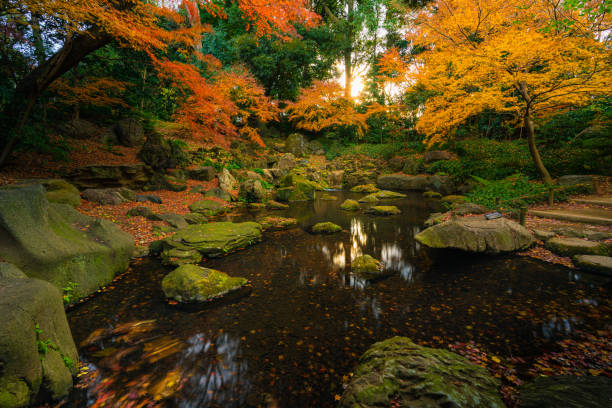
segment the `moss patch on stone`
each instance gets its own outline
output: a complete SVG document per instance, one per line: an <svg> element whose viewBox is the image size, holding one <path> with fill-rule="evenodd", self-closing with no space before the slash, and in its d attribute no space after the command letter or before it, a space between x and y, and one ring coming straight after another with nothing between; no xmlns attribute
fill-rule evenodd
<svg viewBox="0 0 612 408"><path fill-rule="evenodd" d="M188 264L179 267L164 277L162 281L162 289L166 297L184 303L203 302L218 298L242 287L247 283L247 279L240 277L232 277L220 271L212 269L199 267L199 266Z"/></svg>
<svg viewBox="0 0 612 408"><path fill-rule="evenodd" d="M381 215L385 216L392 215L396 215L401 214L401 211L395 206L374 206L369 208L366 212L366 213L376 215Z"/></svg>
<svg viewBox="0 0 612 408"><path fill-rule="evenodd" d="M336 233L342 231L342 228L338 225L335 224L331 222L321 222L323 223L318 223L313 226L312 228L312 232L318 234L331 234Z"/></svg>
<svg viewBox="0 0 612 408"><path fill-rule="evenodd" d="M358 200L359 203L378 203L379 201L379 199L375 193L374 193L363 197Z"/></svg>
<svg viewBox="0 0 612 408"><path fill-rule="evenodd" d="M358 202L354 200L348 199L347 198L340 206L341 209L348 211L356 211L360 210L360 206Z"/></svg>
<svg viewBox="0 0 612 408"><path fill-rule="evenodd" d="M361 279L365 280L369 280L374 279L383 275L383 264L379 261L369 255L364 255L356 258L352 261L351 266L351 272L356 276Z"/></svg>
<svg viewBox="0 0 612 408"><path fill-rule="evenodd" d="M206 200L197 201L189 206L190 210L194 213L202 214L204 216L209 217L225 213L227 211L227 207L217 201L211 200L206 199Z"/></svg>
<svg viewBox="0 0 612 408"><path fill-rule="evenodd" d="M350 189L351 192L364 193L375 193L381 190L378 188L373 184L365 184L363 185L359 185L355 186Z"/></svg>

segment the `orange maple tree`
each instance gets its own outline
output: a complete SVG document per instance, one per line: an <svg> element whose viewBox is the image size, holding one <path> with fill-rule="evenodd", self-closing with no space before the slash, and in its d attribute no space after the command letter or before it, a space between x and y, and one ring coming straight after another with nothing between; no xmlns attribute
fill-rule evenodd
<svg viewBox="0 0 612 408"><path fill-rule="evenodd" d="M344 89L336 81L314 81L311 86L302 90L296 102L289 103L286 109L289 119L299 129L315 132L334 129L340 127L353 127L359 136L363 136L368 127L366 121L369 115L368 113L360 113L356 110L355 103L345 97Z"/></svg>
<svg viewBox="0 0 612 408"><path fill-rule="evenodd" d="M197 105L197 120L213 132L226 130L229 135L233 126L230 114L238 109L228 106L232 101L223 93L219 93L216 84L203 78L192 62L196 60L202 61L208 59L198 53L202 33L211 30L210 26L199 24L199 7L220 18L225 15L222 6L217 3L203 0L152 0L6 0L0 6L0 15L19 21L28 21L27 15L36 15L40 18L61 21L59 30L63 32L64 42L50 58L32 68L16 85L13 99L15 103L6 104L3 115L7 119L2 125L2 134L4 149L0 155L0 166L4 164L19 136L19 130L24 124L38 97L55 81L81 61L85 56L112 41L116 41L119 45L143 52L150 57L160 76L180 84L188 103ZM318 16L310 10L307 0L256 1L250 0L235 0L258 36L274 34L283 37L296 34L293 24L312 26L318 22ZM172 61L164 55L169 44L178 49L183 61ZM179 11L180 7L187 7L188 21ZM160 20L170 23L161 25Z"/></svg>
<svg viewBox="0 0 612 408"><path fill-rule="evenodd" d="M486 110L511 113L521 118L534 164L547 184L552 182L551 178L540 157L535 140L534 119L545 120L561 110L591 103L593 97L612 94L612 60L609 46L611 21L609 8L597 6L602 1L585 1L592 11L588 13L555 0L435 0L416 17L416 26L408 36L414 45L424 47L426 51L416 56L407 73L408 79L433 94L427 101L416 128L427 136L429 145L452 136L457 127L470 117Z"/></svg>

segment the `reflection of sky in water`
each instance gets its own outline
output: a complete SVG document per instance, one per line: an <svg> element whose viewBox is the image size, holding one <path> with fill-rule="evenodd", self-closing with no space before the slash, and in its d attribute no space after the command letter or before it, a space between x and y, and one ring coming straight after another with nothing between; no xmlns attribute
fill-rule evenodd
<svg viewBox="0 0 612 408"><path fill-rule="evenodd" d="M188 346L184 351L178 366L186 370L185 375L188 379L185 385L185 389L178 406L188 408L210 406L243 406L251 387L247 377L248 363L241 358L240 353L241 340L222 332L217 338L213 340L202 334L197 334L191 337L187 341Z"/></svg>
<svg viewBox="0 0 612 408"><path fill-rule="evenodd" d="M573 325L581 323L582 322L573 317L565 318L561 318L554 316L548 321L543 323L541 328L543 337L548 340L554 340L557 334L567 335L571 333Z"/></svg>
<svg viewBox="0 0 612 408"><path fill-rule="evenodd" d="M400 272L402 278L408 281L413 281L413 266L410 264L405 262L403 256L403 252L401 248L396 244L386 244L388 243L382 245L381 256L381 261L385 264L385 269L389 269L396 270Z"/></svg>

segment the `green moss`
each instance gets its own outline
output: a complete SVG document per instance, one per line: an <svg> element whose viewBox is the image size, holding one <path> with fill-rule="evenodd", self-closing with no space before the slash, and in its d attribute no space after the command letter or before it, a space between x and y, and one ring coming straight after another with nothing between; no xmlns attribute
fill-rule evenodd
<svg viewBox="0 0 612 408"><path fill-rule="evenodd" d="M425 198L434 199L438 199L442 197L442 194L439 193L434 191L427 191L423 193L423 195Z"/></svg>
<svg viewBox="0 0 612 408"><path fill-rule="evenodd" d="M331 234L342 231L342 228L338 225L335 224L331 222L321 222L323 223L318 223L314 225L312 229L313 233L322 234Z"/></svg>
<svg viewBox="0 0 612 408"><path fill-rule="evenodd" d="M399 198L403 198L407 197L407 195L400 193L387 190L383 190L373 194L379 199L386 199Z"/></svg>
<svg viewBox="0 0 612 408"><path fill-rule="evenodd" d="M369 208L366 212L370 214L379 215L397 215L401 213L401 211L395 206L374 206Z"/></svg>
<svg viewBox="0 0 612 408"><path fill-rule="evenodd" d="M358 202L354 200L347 199L341 204L340 208L347 211L356 211L360 210L360 206Z"/></svg>
<svg viewBox="0 0 612 408"><path fill-rule="evenodd" d="M366 196L359 199L358 202L361 203L375 203L379 202L379 199L375 193L374 194L370 194Z"/></svg>
<svg viewBox="0 0 612 408"><path fill-rule="evenodd" d="M178 268L167 275L162 281L162 288L166 297L173 299L180 302L202 302L216 298L238 289L247 283L247 279L239 277L232 277L222 272L212 269L199 267L194 265L183 265Z"/></svg>
<svg viewBox="0 0 612 408"><path fill-rule="evenodd" d="M367 184L363 185L359 185L354 187L350 189L351 192L366 193L375 193L379 191L381 191L373 184Z"/></svg>
<svg viewBox="0 0 612 408"><path fill-rule="evenodd" d="M364 255L356 258L352 261L351 266L351 270L353 274L362 279L369 280L381 276L383 270L383 266L381 262L375 259L369 255Z"/></svg>
<svg viewBox="0 0 612 408"><path fill-rule="evenodd" d="M333 201L338 200L338 197L328 194L323 194L319 197L317 197L321 200L326 201Z"/></svg>
<svg viewBox="0 0 612 408"><path fill-rule="evenodd" d="M27 383L21 379L11 380L4 378L0 383L0 408L10 408L27 406L29 403L29 398L30 390Z"/></svg>
<svg viewBox="0 0 612 408"><path fill-rule="evenodd" d="M201 214L205 216L213 216L224 213L228 210L224 205L216 201L206 199L204 200L198 201L189 206L190 211Z"/></svg>

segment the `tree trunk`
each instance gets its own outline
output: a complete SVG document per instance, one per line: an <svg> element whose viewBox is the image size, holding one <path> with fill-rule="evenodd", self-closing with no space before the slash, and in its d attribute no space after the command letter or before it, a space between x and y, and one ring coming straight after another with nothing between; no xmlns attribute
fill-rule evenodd
<svg viewBox="0 0 612 408"><path fill-rule="evenodd" d="M58 52L38 66L21 80L17 85L12 100L6 104L3 114L4 122L0 128L0 145L2 149L0 156L0 167L6 164L8 157L18 140L20 131L25 124L32 109L38 98L48 87L52 82L71 69L88 54L102 47L112 40L111 36L98 30L94 29L87 32L68 37Z"/></svg>
<svg viewBox="0 0 612 408"><path fill-rule="evenodd" d="M530 116L529 108L527 109L524 117L524 125L527 131L527 137L529 149L536 168L540 174L544 183L548 184L552 184L552 179L543 162L540 155L535 142L535 137L534 124Z"/></svg>
<svg viewBox="0 0 612 408"><path fill-rule="evenodd" d="M535 142L535 135L534 124L531 117L531 110L533 101L528 91L527 85L523 80L517 83L517 89L525 101L526 105L525 111L523 116L524 126L527 132L527 139L530 152L536 168L540 174L543 181L547 184L552 184L552 179L543 162L540 155Z"/></svg>
<svg viewBox="0 0 612 408"><path fill-rule="evenodd" d="M354 0L347 0L346 41L344 53L345 73L345 98L349 100L352 99L352 94L353 68L352 64L353 42L353 22Z"/></svg>

